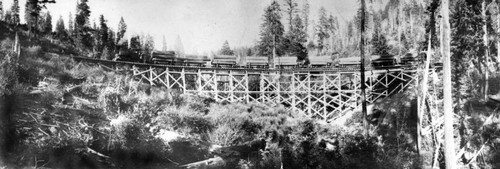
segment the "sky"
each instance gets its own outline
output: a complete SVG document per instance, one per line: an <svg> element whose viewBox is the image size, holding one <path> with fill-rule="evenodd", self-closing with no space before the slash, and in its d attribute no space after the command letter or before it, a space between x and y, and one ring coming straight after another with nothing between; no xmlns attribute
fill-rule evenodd
<svg viewBox="0 0 500 169"><path fill-rule="evenodd" d="M165 36L169 50L173 48L176 39L179 35L186 53L201 54L219 50L226 39L231 47L244 46L251 46L257 43L259 39L260 26L262 22L264 10L273 0L89 0L91 15L90 21L98 23L98 17L102 14L108 22L108 26L115 30L121 17L123 17L128 27L127 32L128 35L140 34L149 34L153 36L155 41L155 47L161 50L162 42L162 37ZM317 15L320 7L325 7L328 13L338 17L341 22L351 19L359 7L358 0L308 0L310 5L310 20L317 20ZM53 18L53 26L61 15L67 25L69 13L75 14L76 8L77 0L56 0L56 4L48 4L46 10L50 11ZM26 0L20 0L22 22L24 22L24 6ZM4 9L10 8L13 0L3 0ZM299 8L302 8L302 3L306 0L296 0L299 4ZM281 21L286 25L285 16ZM277 0L282 4L282 0ZM281 5L282 10L285 8Z"/></svg>

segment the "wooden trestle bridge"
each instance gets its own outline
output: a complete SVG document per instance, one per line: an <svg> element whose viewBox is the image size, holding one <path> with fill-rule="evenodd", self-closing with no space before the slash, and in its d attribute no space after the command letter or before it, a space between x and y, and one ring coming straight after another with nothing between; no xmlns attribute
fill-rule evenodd
<svg viewBox="0 0 500 169"><path fill-rule="evenodd" d="M178 90L185 94L208 96L222 102L257 102L282 104L293 111L301 112L310 117L326 120L333 119L345 110L357 108L360 104L361 81L359 68L305 68L283 69L260 69L191 67L147 64L127 62L107 61L92 59L84 59L87 61L111 64L124 64L131 65L135 79L156 86L161 86L171 89ZM366 94L368 102L373 102L380 98L405 90L411 83L415 83L417 72L416 68L402 67L393 67L379 70L367 68L366 74Z"/></svg>

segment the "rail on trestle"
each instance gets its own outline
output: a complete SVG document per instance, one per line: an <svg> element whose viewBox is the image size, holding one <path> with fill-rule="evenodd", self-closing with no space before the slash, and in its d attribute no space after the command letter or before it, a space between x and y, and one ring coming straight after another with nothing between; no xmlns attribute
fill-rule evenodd
<svg viewBox="0 0 500 169"><path fill-rule="evenodd" d="M153 85L179 90L183 93L210 97L222 102L257 102L282 104L290 110L302 113L309 117L328 121L334 119L346 110L358 108L361 89L360 70L300 69L274 70L258 69L232 69L204 68L141 66L133 65L133 74L138 80ZM371 103L380 98L386 97L394 93L404 91L410 84L415 82L417 70L413 69L394 68L383 70L369 70L365 72L366 78L366 91L367 101Z"/></svg>

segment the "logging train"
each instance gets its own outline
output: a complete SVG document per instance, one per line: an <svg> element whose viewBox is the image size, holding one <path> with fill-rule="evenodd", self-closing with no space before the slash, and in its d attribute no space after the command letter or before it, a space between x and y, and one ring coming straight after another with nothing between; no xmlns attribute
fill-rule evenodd
<svg viewBox="0 0 500 169"><path fill-rule="evenodd" d="M243 57L231 55L214 55L210 57L206 56L192 55L184 55L182 56L173 51L154 51L147 55L136 49L124 49L119 51L115 59L119 61L137 62L155 64L182 66L213 67L236 68L269 68L271 67L284 69L289 68L335 68L358 67L360 66L360 57L352 57L342 58L337 54L322 56L311 56L303 61L294 56L289 56L275 57L270 63L267 56L249 56ZM368 65L374 68L391 68L401 66L413 66L417 64L421 61L422 56L409 53L399 58L398 58L393 55L372 55Z"/></svg>

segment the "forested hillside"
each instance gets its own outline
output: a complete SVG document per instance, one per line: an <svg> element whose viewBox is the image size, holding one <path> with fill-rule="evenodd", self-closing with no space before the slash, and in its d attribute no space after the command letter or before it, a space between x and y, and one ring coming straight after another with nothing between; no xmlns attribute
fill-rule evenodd
<svg viewBox="0 0 500 169"><path fill-rule="evenodd" d="M124 48L133 48L148 56L154 51L154 37L148 34L127 36L126 18L121 17L116 32L109 26L105 16L101 14L97 22L91 22L88 0L80 0L73 15L53 17L45 6L59 1L43 0L28 0L24 5L15 0L12 6L0 9L0 168L413 168L500 168L500 118L499 114L500 98L500 2L492 0L414 0L360 1L360 9L353 18L339 18L332 9L323 7L316 11L310 11L310 1L280 0L269 2L264 9L258 40L254 46L231 46L226 40L216 53L223 55L254 56L294 56L301 60L324 55L328 56L351 57L378 55L403 56L410 52L422 57L414 68L418 81L399 93L395 93L366 106L367 114L360 108L343 112L330 121L322 121L288 109L286 105L251 102L216 102L215 98L184 94L180 91L146 83L134 78L130 65L110 67L99 64L73 60L74 56L113 61ZM179 36L174 51L180 55L186 54ZM167 52L164 36L162 52ZM20 7L25 7L25 14L20 14ZM52 27L52 20L57 20L56 25ZM24 24L19 17L25 17Z"/></svg>

